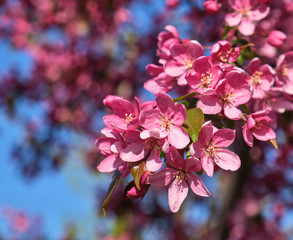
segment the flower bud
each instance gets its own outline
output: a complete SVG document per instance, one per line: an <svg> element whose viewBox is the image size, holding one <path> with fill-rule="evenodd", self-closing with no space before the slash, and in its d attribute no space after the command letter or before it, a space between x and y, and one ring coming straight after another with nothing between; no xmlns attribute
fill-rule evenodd
<svg viewBox="0 0 293 240"><path fill-rule="evenodd" d="M179 0L166 0L166 4L169 9L171 9L176 8L179 4L180 3Z"/></svg>
<svg viewBox="0 0 293 240"><path fill-rule="evenodd" d="M273 30L275 31L272 31L269 35L267 40L269 44L270 44L275 47L280 47L285 41L287 37L283 32L277 30Z"/></svg>
<svg viewBox="0 0 293 240"><path fill-rule="evenodd" d="M217 14L219 11L220 6L219 5L217 2L213 1L205 1L204 3L204 7L208 14L213 15Z"/></svg>

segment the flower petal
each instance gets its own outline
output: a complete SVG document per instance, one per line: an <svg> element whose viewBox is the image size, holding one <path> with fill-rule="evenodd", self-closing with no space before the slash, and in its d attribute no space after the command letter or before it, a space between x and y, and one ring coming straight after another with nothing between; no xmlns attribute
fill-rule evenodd
<svg viewBox="0 0 293 240"><path fill-rule="evenodd" d="M110 155L100 162L100 163L97 167L97 169L101 172L111 172L118 168L124 162L118 157L113 154L111 155Z"/></svg>
<svg viewBox="0 0 293 240"><path fill-rule="evenodd" d="M210 192L208 190L203 183L199 177L194 174L188 173L187 172L187 176L188 182L190 187L194 193L200 196L207 197L211 196Z"/></svg>
<svg viewBox="0 0 293 240"><path fill-rule="evenodd" d="M271 139L275 139L276 137L276 135L273 129L265 125L260 126L262 127L256 128L257 127L252 128L252 132L253 136L259 140L263 141L267 141Z"/></svg>
<svg viewBox="0 0 293 240"><path fill-rule="evenodd" d="M175 112L172 118L172 123L178 126L180 126L185 122L186 118L186 107L182 104L179 104L175 105L175 109L174 107Z"/></svg>
<svg viewBox="0 0 293 240"><path fill-rule="evenodd" d="M160 157L160 151L159 149L155 147L155 148L151 150L150 155L146 162L146 166L149 171L154 172L160 169L161 168L163 163Z"/></svg>
<svg viewBox="0 0 293 240"><path fill-rule="evenodd" d="M175 105L172 98L167 94L163 93L159 93L157 96L156 100L157 106L159 109L159 110L164 117L169 118L174 114L174 111Z"/></svg>
<svg viewBox="0 0 293 240"><path fill-rule="evenodd" d="M241 161L238 155L231 151L227 149L217 149L217 154L214 155L214 160L217 165L221 168L225 170L227 170L236 171L241 165Z"/></svg>
<svg viewBox="0 0 293 240"><path fill-rule="evenodd" d="M169 184L175 178L177 171L171 168L166 168L154 174L148 175L146 178L146 183L149 184L156 186L165 186Z"/></svg>
<svg viewBox="0 0 293 240"><path fill-rule="evenodd" d="M248 146L253 147L253 137L252 132L251 134L249 127L248 129L247 123L245 126L244 124L242 131L243 137Z"/></svg>
<svg viewBox="0 0 293 240"><path fill-rule="evenodd" d="M213 136L213 143L218 147L227 147L233 143L235 139L235 130L229 129L220 129L215 132Z"/></svg>
<svg viewBox="0 0 293 240"><path fill-rule="evenodd" d="M168 138L167 138L169 143L173 146L179 149L182 149L186 147L190 141L190 139L188 133L180 126L172 126L169 130Z"/></svg>
<svg viewBox="0 0 293 240"><path fill-rule="evenodd" d="M168 191L168 197L170 210L173 212L177 212L185 199L188 193L188 185L186 181L182 179L176 178L175 179L169 186Z"/></svg>
<svg viewBox="0 0 293 240"><path fill-rule="evenodd" d="M210 177L212 177L214 172L214 164L213 160L208 154L204 153L201 156L201 161L202 167L205 173Z"/></svg>

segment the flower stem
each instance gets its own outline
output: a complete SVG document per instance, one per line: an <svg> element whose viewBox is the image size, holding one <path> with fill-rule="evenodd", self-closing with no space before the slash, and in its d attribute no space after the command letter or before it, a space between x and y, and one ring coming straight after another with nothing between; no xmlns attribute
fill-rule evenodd
<svg viewBox="0 0 293 240"><path fill-rule="evenodd" d="M194 92L190 92L192 93L189 93L183 96L173 99L173 102L177 102L187 98L191 97L195 95L196 95L198 94Z"/></svg>

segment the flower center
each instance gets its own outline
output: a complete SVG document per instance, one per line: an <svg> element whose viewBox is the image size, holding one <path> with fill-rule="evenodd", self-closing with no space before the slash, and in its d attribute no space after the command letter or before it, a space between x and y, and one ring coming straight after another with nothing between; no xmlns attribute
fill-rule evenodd
<svg viewBox="0 0 293 240"><path fill-rule="evenodd" d="M194 59L190 58L188 59L186 59L184 63L183 63L187 70L188 70L192 69L194 61Z"/></svg>
<svg viewBox="0 0 293 240"><path fill-rule="evenodd" d="M187 181L187 179L186 174L182 171L178 171L176 177L176 178L179 182L180 185L184 179L185 180Z"/></svg>
<svg viewBox="0 0 293 240"><path fill-rule="evenodd" d="M211 84L212 76L212 72L211 74L208 70L208 72L204 73L201 74L201 80L202 86L207 87L209 87L210 82Z"/></svg>
<svg viewBox="0 0 293 240"><path fill-rule="evenodd" d="M261 81L262 83L261 77L263 74L262 72L256 71L250 76L250 77L252 81L255 85L260 85Z"/></svg>
<svg viewBox="0 0 293 240"><path fill-rule="evenodd" d="M170 119L166 119L163 117L161 117L161 127L166 129L167 130L170 128L171 124L172 124Z"/></svg>
<svg viewBox="0 0 293 240"><path fill-rule="evenodd" d="M282 65L281 66L280 71L283 76L287 76L288 74L288 64L284 61Z"/></svg>
<svg viewBox="0 0 293 240"><path fill-rule="evenodd" d="M145 143L145 147L148 149L152 149L156 146L157 142L157 140L153 138L148 138L150 139L146 139Z"/></svg>
<svg viewBox="0 0 293 240"><path fill-rule="evenodd" d="M212 141L206 149L205 148L205 153L213 158L214 155L216 151L217 146L216 146Z"/></svg>
<svg viewBox="0 0 293 240"><path fill-rule="evenodd" d="M218 54L218 59L222 62L227 63L231 52L231 50L227 51L220 51Z"/></svg>
<svg viewBox="0 0 293 240"><path fill-rule="evenodd" d="M126 123L132 122L131 121L134 117L134 116L131 112L130 114L126 113L125 115L125 119Z"/></svg>
<svg viewBox="0 0 293 240"><path fill-rule="evenodd" d="M223 101L224 101L228 103L232 101L234 97L235 96L231 93L227 92L223 94L225 95L222 96Z"/></svg>
<svg viewBox="0 0 293 240"><path fill-rule="evenodd" d="M262 128L263 124L258 121L255 121L255 125L254 128L258 130Z"/></svg>

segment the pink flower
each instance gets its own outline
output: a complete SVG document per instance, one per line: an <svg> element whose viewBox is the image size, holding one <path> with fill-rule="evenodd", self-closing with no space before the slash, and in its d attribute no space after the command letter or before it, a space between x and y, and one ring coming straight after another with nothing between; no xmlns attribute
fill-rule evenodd
<svg viewBox="0 0 293 240"><path fill-rule="evenodd" d="M178 0L166 0L166 4L169 9L172 9L177 7L180 3L180 1Z"/></svg>
<svg viewBox="0 0 293 240"><path fill-rule="evenodd" d="M99 149L100 150L102 155L106 156L106 157L97 167L97 169L101 172L111 172L115 170L119 167L124 163L120 157L119 156L120 151L125 147L126 147L126 145L120 133L115 132L108 128L105 128L100 132L106 137L102 137L98 139L97 138L96 145Z"/></svg>
<svg viewBox="0 0 293 240"><path fill-rule="evenodd" d="M269 44L270 44L275 47L279 47L284 44L284 43L287 38L286 34L280 31L276 30L272 31L269 35L267 40Z"/></svg>
<svg viewBox="0 0 293 240"><path fill-rule="evenodd" d="M271 121L271 118L267 116L269 112L269 111L265 109L265 110L258 111L254 113L247 116L247 121L245 125L244 124L243 129L242 131L244 139L248 146L252 147L253 145L253 136L259 140L262 141L267 141L271 139L275 139L276 135L272 128L268 126Z"/></svg>
<svg viewBox="0 0 293 240"><path fill-rule="evenodd" d="M168 197L170 210L173 212L177 212L185 199L188 193L189 186L195 194L206 197L210 196L209 192L203 183L198 176L193 173L201 170L201 168L199 160L193 157L191 158L184 159L175 148L171 146L169 152L165 157L167 162L170 167L168 167L154 174L148 176L146 181L151 185L160 186L164 186L169 185L168 190Z"/></svg>
<svg viewBox="0 0 293 240"><path fill-rule="evenodd" d="M169 152L169 145L168 141L164 138L165 139L158 139L149 136L145 139L140 139L140 131L129 131L125 133L124 138L128 143L127 147L123 148L120 152L120 156L123 161L130 162L136 162L141 160L147 157L146 162L146 166L149 171L156 171L160 169L162 165L162 161L160 155L160 149L165 152Z"/></svg>
<svg viewBox="0 0 293 240"><path fill-rule="evenodd" d="M220 78L221 78L222 72L218 66L219 65L213 65L210 60L210 57L206 57L204 56L197 59L196 59L193 65L193 68L195 72L195 74L191 74L186 76L186 78L190 87L197 90L198 93L206 95L210 95L214 94L215 90L216 89L214 89Z"/></svg>
<svg viewBox="0 0 293 240"><path fill-rule="evenodd" d="M133 107L131 103L128 101L120 97L110 96L111 97L108 96L104 101L105 105L112 109L114 114L110 114L103 117L103 120L107 127L116 131L123 132L129 130L133 130L137 127L139 122L138 121L140 110L140 102L136 97L135 100L135 107Z"/></svg>
<svg viewBox="0 0 293 240"><path fill-rule="evenodd" d="M205 1L204 3L204 7L207 13L213 15L217 14L219 11L220 6L219 5L216 1L212 1L208 0L210 1Z"/></svg>
<svg viewBox="0 0 293 240"><path fill-rule="evenodd" d="M186 46L182 44L176 43L171 46L170 51L172 58L172 59L168 61L165 65L165 72L169 75L173 77L178 77L178 85L187 85L187 82L185 78L187 73L189 72L193 72L193 64L195 60L199 57L203 55L203 49L201 45L196 41L189 41L186 45Z"/></svg>
<svg viewBox="0 0 293 240"><path fill-rule="evenodd" d="M230 43L229 42L225 40L220 40L222 41L219 41L212 46L211 52L211 56L212 62L216 63L220 62L220 66L223 70L224 71L230 70L234 67L229 63L232 63L236 61L239 56L240 52L240 51L239 47L233 48L232 48Z"/></svg>
<svg viewBox="0 0 293 240"><path fill-rule="evenodd" d="M230 119L235 120L240 119L241 110L237 109L239 105L247 103L251 98L251 94L250 85L245 81L246 76L245 73L239 70L233 70L228 73L225 78L220 81L216 88L216 95L210 95L202 97L198 102L197 107L201 109L206 114L216 114L221 112L223 106L225 116Z"/></svg>
<svg viewBox="0 0 293 240"><path fill-rule="evenodd" d="M262 99L264 96L266 91L269 91L274 82L274 71L269 65L265 64L266 65L261 65L261 62L259 58L255 58L250 61L250 62L248 66L248 73L250 74L249 79L250 84L253 86L253 93L252 98L257 99Z"/></svg>
<svg viewBox="0 0 293 240"><path fill-rule="evenodd" d="M263 5L256 7L254 6L258 3L257 2L256 0L229 0L230 7L231 6L235 11L234 13L230 13L225 16L225 20L229 26L233 27L235 26L239 26L238 28L241 34L248 36L253 34L255 30L255 26L253 22L254 21L259 21L267 16L270 10L270 8L264 5Z"/></svg>
<svg viewBox="0 0 293 240"><path fill-rule="evenodd" d="M142 110L139 119L140 125L146 130L141 133L141 138L145 139L149 137L160 138L167 138L168 142L175 147L179 149L182 149L186 147L190 141L189 136L186 131L182 128L182 124L186 121L186 109L183 104L179 104L175 105L171 97L164 93L159 93L156 99L157 109L150 109Z"/></svg>
<svg viewBox="0 0 293 240"><path fill-rule="evenodd" d="M163 31L159 33L158 38L158 49L157 54L161 59L158 61L162 64L166 64L166 60L171 59L170 47L175 43L179 43L181 42L180 37L178 31L175 27L171 25L167 25L165 28L166 31Z"/></svg>
<svg viewBox="0 0 293 240"><path fill-rule="evenodd" d="M147 173L146 171L141 177L140 180L140 189L141 187L140 191L136 186L134 182L135 181L130 182L126 187L124 191L124 195L129 198L132 199L141 199L144 197L148 190L150 185L146 183Z"/></svg>
<svg viewBox="0 0 293 240"><path fill-rule="evenodd" d="M200 131L197 142L192 144L190 148L190 153L193 157L200 158L203 169L208 176L212 177L214 170L214 164L218 165L221 169L235 171L240 167L241 163L239 156L233 152L225 148L229 146L234 142L235 136L235 131L230 129L218 129L213 127L209 122L205 123Z"/></svg>
<svg viewBox="0 0 293 240"><path fill-rule="evenodd" d="M170 91L176 83L176 79L175 78L168 75L164 72L164 68L162 66L158 66L153 64L149 64L146 68L146 69L150 75L154 77L154 78L151 79L144 83L144 88L149 91L153 93L156 95L161 92L162 92L166 93Z"/></svg>
<svg viewBox="0 0 293 240"><path fill-rule="evenodd" d="M283 92L288 94L293 95L293 51L286 52L288 53L283 54L278 58L277 63L276 69L277 73L277 84L281 87L283 88Z"/></svg>

